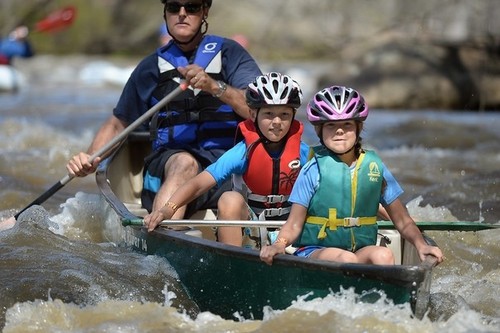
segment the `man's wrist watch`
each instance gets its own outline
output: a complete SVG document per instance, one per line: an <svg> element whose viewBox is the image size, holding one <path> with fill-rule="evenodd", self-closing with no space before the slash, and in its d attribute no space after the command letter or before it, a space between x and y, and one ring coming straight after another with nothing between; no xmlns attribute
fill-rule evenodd
<svg viewBox="0 0 500 333"><path fill-rule="evenodd" d="M214 97L219 98L222 96L227 89L227 84L224 82L220 80L217 81L218 87L219 89L217 93L213 95Z"/></svg>

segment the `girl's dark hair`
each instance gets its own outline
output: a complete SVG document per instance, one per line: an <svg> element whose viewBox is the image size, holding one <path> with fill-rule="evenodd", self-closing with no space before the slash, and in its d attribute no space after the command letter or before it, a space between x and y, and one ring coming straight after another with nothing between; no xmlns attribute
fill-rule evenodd
<svg viewBox="0 0 500 333"><path fill-rule="evenodd" d="M363 151L362 144L361 129L362 131L363 126L363 122L358 120L356 120L357 132L357 140L354 146L354 149L357 159Z"/></svg>

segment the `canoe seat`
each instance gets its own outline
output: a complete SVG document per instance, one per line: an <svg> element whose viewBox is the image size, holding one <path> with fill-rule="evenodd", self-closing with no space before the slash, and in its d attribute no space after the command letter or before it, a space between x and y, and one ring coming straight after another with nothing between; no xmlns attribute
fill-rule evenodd
<svg viewBox="0 0 500 333"><path fill-rule="evenodd" d="M377 241L377 245L385 246L391 249L394 256L395 262L396 265L400 265L402 261L401 252L402 254L402 249L401 238L400 233L396 230L383 230L379 229L379 233ZM384 239L386 236L389 242Z"/></svg>

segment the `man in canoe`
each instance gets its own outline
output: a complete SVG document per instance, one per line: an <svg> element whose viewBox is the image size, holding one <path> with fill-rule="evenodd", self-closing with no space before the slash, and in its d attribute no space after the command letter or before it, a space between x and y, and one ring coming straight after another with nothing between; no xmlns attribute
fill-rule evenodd
<svg viewBox="0 0 500 333"><path fill-rule="evenodd" d="M142 194L142 205L149 211L160 209L180 185L191 179L233 146L237 125L240 121L249 117L249 112L245 102L244 88L261 72L255 61L243 47L233 40L213 35L206 35L208 25L207 20L213 0L162 0L164 18L172 40L141 61L126 84L112 116L101 126L88 150L73 157L67 164L69 175L84 176L95 171L102 157L89 161L89 157L164 97L177 88L184 81L191 86L166 105L142 130L150 130L154 153L146 159L144 173L144 186ZM223 191L231 189L229 181L215 189L205 194L187 206L178 206L174 218L182 219L203 208L215 208L218 198Z"/></svg>
<svg viewBox="0 0 500 333"><path fill-rule="evenodd" d="M150 232L164 219L171 219L178 209L216 186L220 187L233 176L233 191L224 192L218 202L218 220L246 220L273 219L284 220L288 215L290 208L288 197L301 167L307 162L309 146L301 141L303 125L294 117L302 102L302 92L297 82L287 75L272 72L256 78L246 89L246 100L252 117L239 124L239 129L243 139L202 172L181 187L158 209L143 219ZM242 247L244 241L243 234L248 237L247 228L229 227L218 227L217 234L218 241ZM254 247L260 247L259 243Z"/></svg>
<svg viewBox="0 0 500 333"><path fill-rule="evenodd" d="M421 259L428 255L436 256L438 263L443 261L443 254L438 247L427 245L420 231L399 198L403 191L397 182L376 153L362 148L360 134L369 111L363 97L354 89L341 86L332 86L317 92L307 106L307 118L315 128L321 144L313 148L314 156L302 169L295 183L289 199L292 204L290 214L274 243L261 249L260 258L271 265L275 254L284 253L287 246L293 244L296 249L294 255L304 257L341 262L394 265L394 256L389 248L375 245L377 240L377 211L381 203L401 235L415 246Z"/></svg>

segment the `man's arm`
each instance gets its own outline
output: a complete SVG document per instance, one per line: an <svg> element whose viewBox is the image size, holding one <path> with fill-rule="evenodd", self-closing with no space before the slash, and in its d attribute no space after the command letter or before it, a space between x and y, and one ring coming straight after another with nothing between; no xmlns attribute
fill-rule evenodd
<svg viewBox="0 0 500 333"><path fill-rule="evenodd" d="M120 133L126 128L126 124L113 115L105 121L96 134L91 144L87 150L87 152L81 152L73 157L68 163L66 167L69 175L83 177L96 171L97 167L101 160L109 154L97 157L91 164L89 160L91 155L96 152L110 141L114 137Z"/></svg>
<svg viewBox="0 0 500 333"><path fill-rule="evenodd" d="M214 79L204 71L204 69L197 65L192 64L185 67L179 67L177 68L181 75L185 77L187 83L192 87L196 89L200 89L214 96L218 96L219 99L226 104L230 105L236 113L245 119L250 117L249 109L246 102L244 90L233 87L224 82L224 89L219 85L218 81Z"/></svg>

